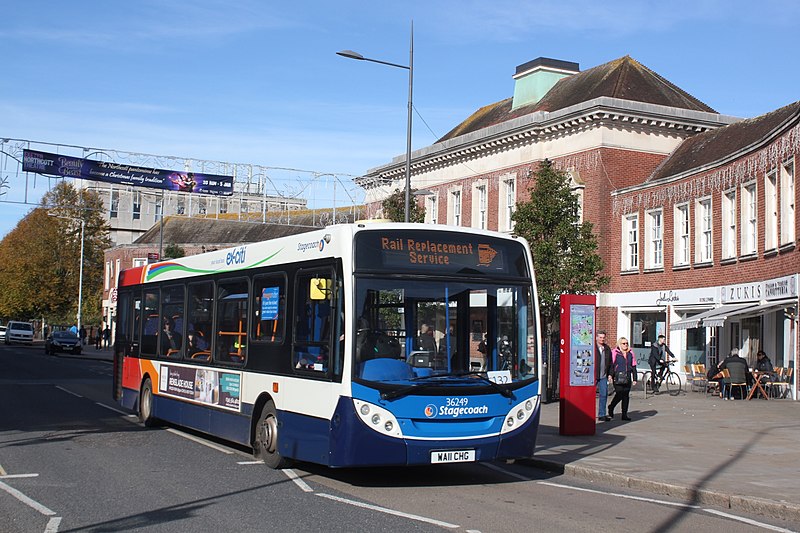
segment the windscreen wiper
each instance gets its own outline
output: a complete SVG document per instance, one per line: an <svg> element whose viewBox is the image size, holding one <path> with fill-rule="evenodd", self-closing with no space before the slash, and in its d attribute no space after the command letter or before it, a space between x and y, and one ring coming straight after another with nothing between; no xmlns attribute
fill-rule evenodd
<svg viewBox="0 0 800 533"><path fill-rule="evenodd" d="M450 375L458 377L475 376L481 379L485 383L505 397L514 400L517 398L512 391L506 388L491 380L479 372L473 371L464 372L454 373L450 374Z"/></svg>
<svg viewBox="0 0 800 533"><path fill-rule="evenodd" d="M425 379L436 379L450 377L460 377L475 376L481 379L482 382L505 397L515 401L516 397L513 392L489 379L478 372L455 372L446 374L426 376ZM407 395L420 388L428 388L436 383L422 383L420 384L411 385L391 391L381 393L381 398L385 400L393 400Z"/></svg>

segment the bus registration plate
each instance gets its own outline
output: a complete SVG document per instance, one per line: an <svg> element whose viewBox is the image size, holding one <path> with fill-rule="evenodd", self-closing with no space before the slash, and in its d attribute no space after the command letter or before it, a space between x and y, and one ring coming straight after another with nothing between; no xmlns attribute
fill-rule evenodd
<svg viewBox="0 0 800 533"><path fill-rule="evenodd" d="M475 450L449 450L447 451L437 451L431 452L431 463L443 463L466 462L475 462Z"/></svg>

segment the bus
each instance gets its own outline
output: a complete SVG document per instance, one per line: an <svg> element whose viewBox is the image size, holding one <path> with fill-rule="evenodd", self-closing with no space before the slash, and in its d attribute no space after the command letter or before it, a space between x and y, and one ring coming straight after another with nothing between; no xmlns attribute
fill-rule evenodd
<svg viewBox="0 0 800 533"><path fill-rule="evenodd" d="M529 247L524 239L495 232L437 225L357 222L137 267L119 273L113 395L122 406L134 410L146 426L164 423L183 426L252 448L254 456L273 468L283 468L297 460L333 467L355 467L489 461L533 456L540 414L541 336L535 280Z"/></svg>

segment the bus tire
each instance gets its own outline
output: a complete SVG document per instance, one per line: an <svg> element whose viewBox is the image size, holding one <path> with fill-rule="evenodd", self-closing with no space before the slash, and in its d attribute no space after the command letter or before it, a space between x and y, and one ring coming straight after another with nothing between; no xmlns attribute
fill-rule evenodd
<svg viewBox="0 0 800 533"><path fill-rule="evenodd" d="M138 413L139 419L145 426L152 427L156 425L156 420L153 414L153 401L152 384L150 379L146 378L141 388Z"/></svg>
<svg viewBox="0 0 800 533"><path fill-rule="evenodd" d="M255 429L255 434L253 448L253 452L255 457L264 461L267 466L273 469L282 469L287 467L291 464L290 460L281 456L278 450L278 421L277 414L273 400L268 400L263 406L257 423Z"/></svg>

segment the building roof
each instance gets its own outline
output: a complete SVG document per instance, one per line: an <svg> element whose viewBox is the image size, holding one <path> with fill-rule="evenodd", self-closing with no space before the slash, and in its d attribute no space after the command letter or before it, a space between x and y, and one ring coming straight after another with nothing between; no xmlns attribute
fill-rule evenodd
<svg viewBox="0 0 800 533"><path fill-rule="evenodd" d="M794 103L766 114L695 135L683 141L656 169L648 180L650 182L681 174L685 172L701 168L726 159L748 148L770 140L773 134L778 132L800 115L800 101Z"/></svg>
<svg viewBox="0 0 800 533"><path fill-rule="evenodd" d="M696 111L716 113L715 110L627 55L626 56L559 80L549 92L538 102L512 109L512 98L507 99L482 107L440 139L439 142L539 111L551 112L602 97L609 97Z"/></svg>
<svg viewBox="0 0 800 533"><path fill-rule="evenodd" d="M292 213L291 224L277 223L246 222L235 220L193 218L183 217L165 217L163 227L163 244L204 244L208 246L220 246L263 241L279 237L307 232L319 229L319 222L315 225L310 222L311 215L305 214L296 215ZM156 224L134 241L133 245L152 244L157 244L162 241L160 224Z"/></svg>

